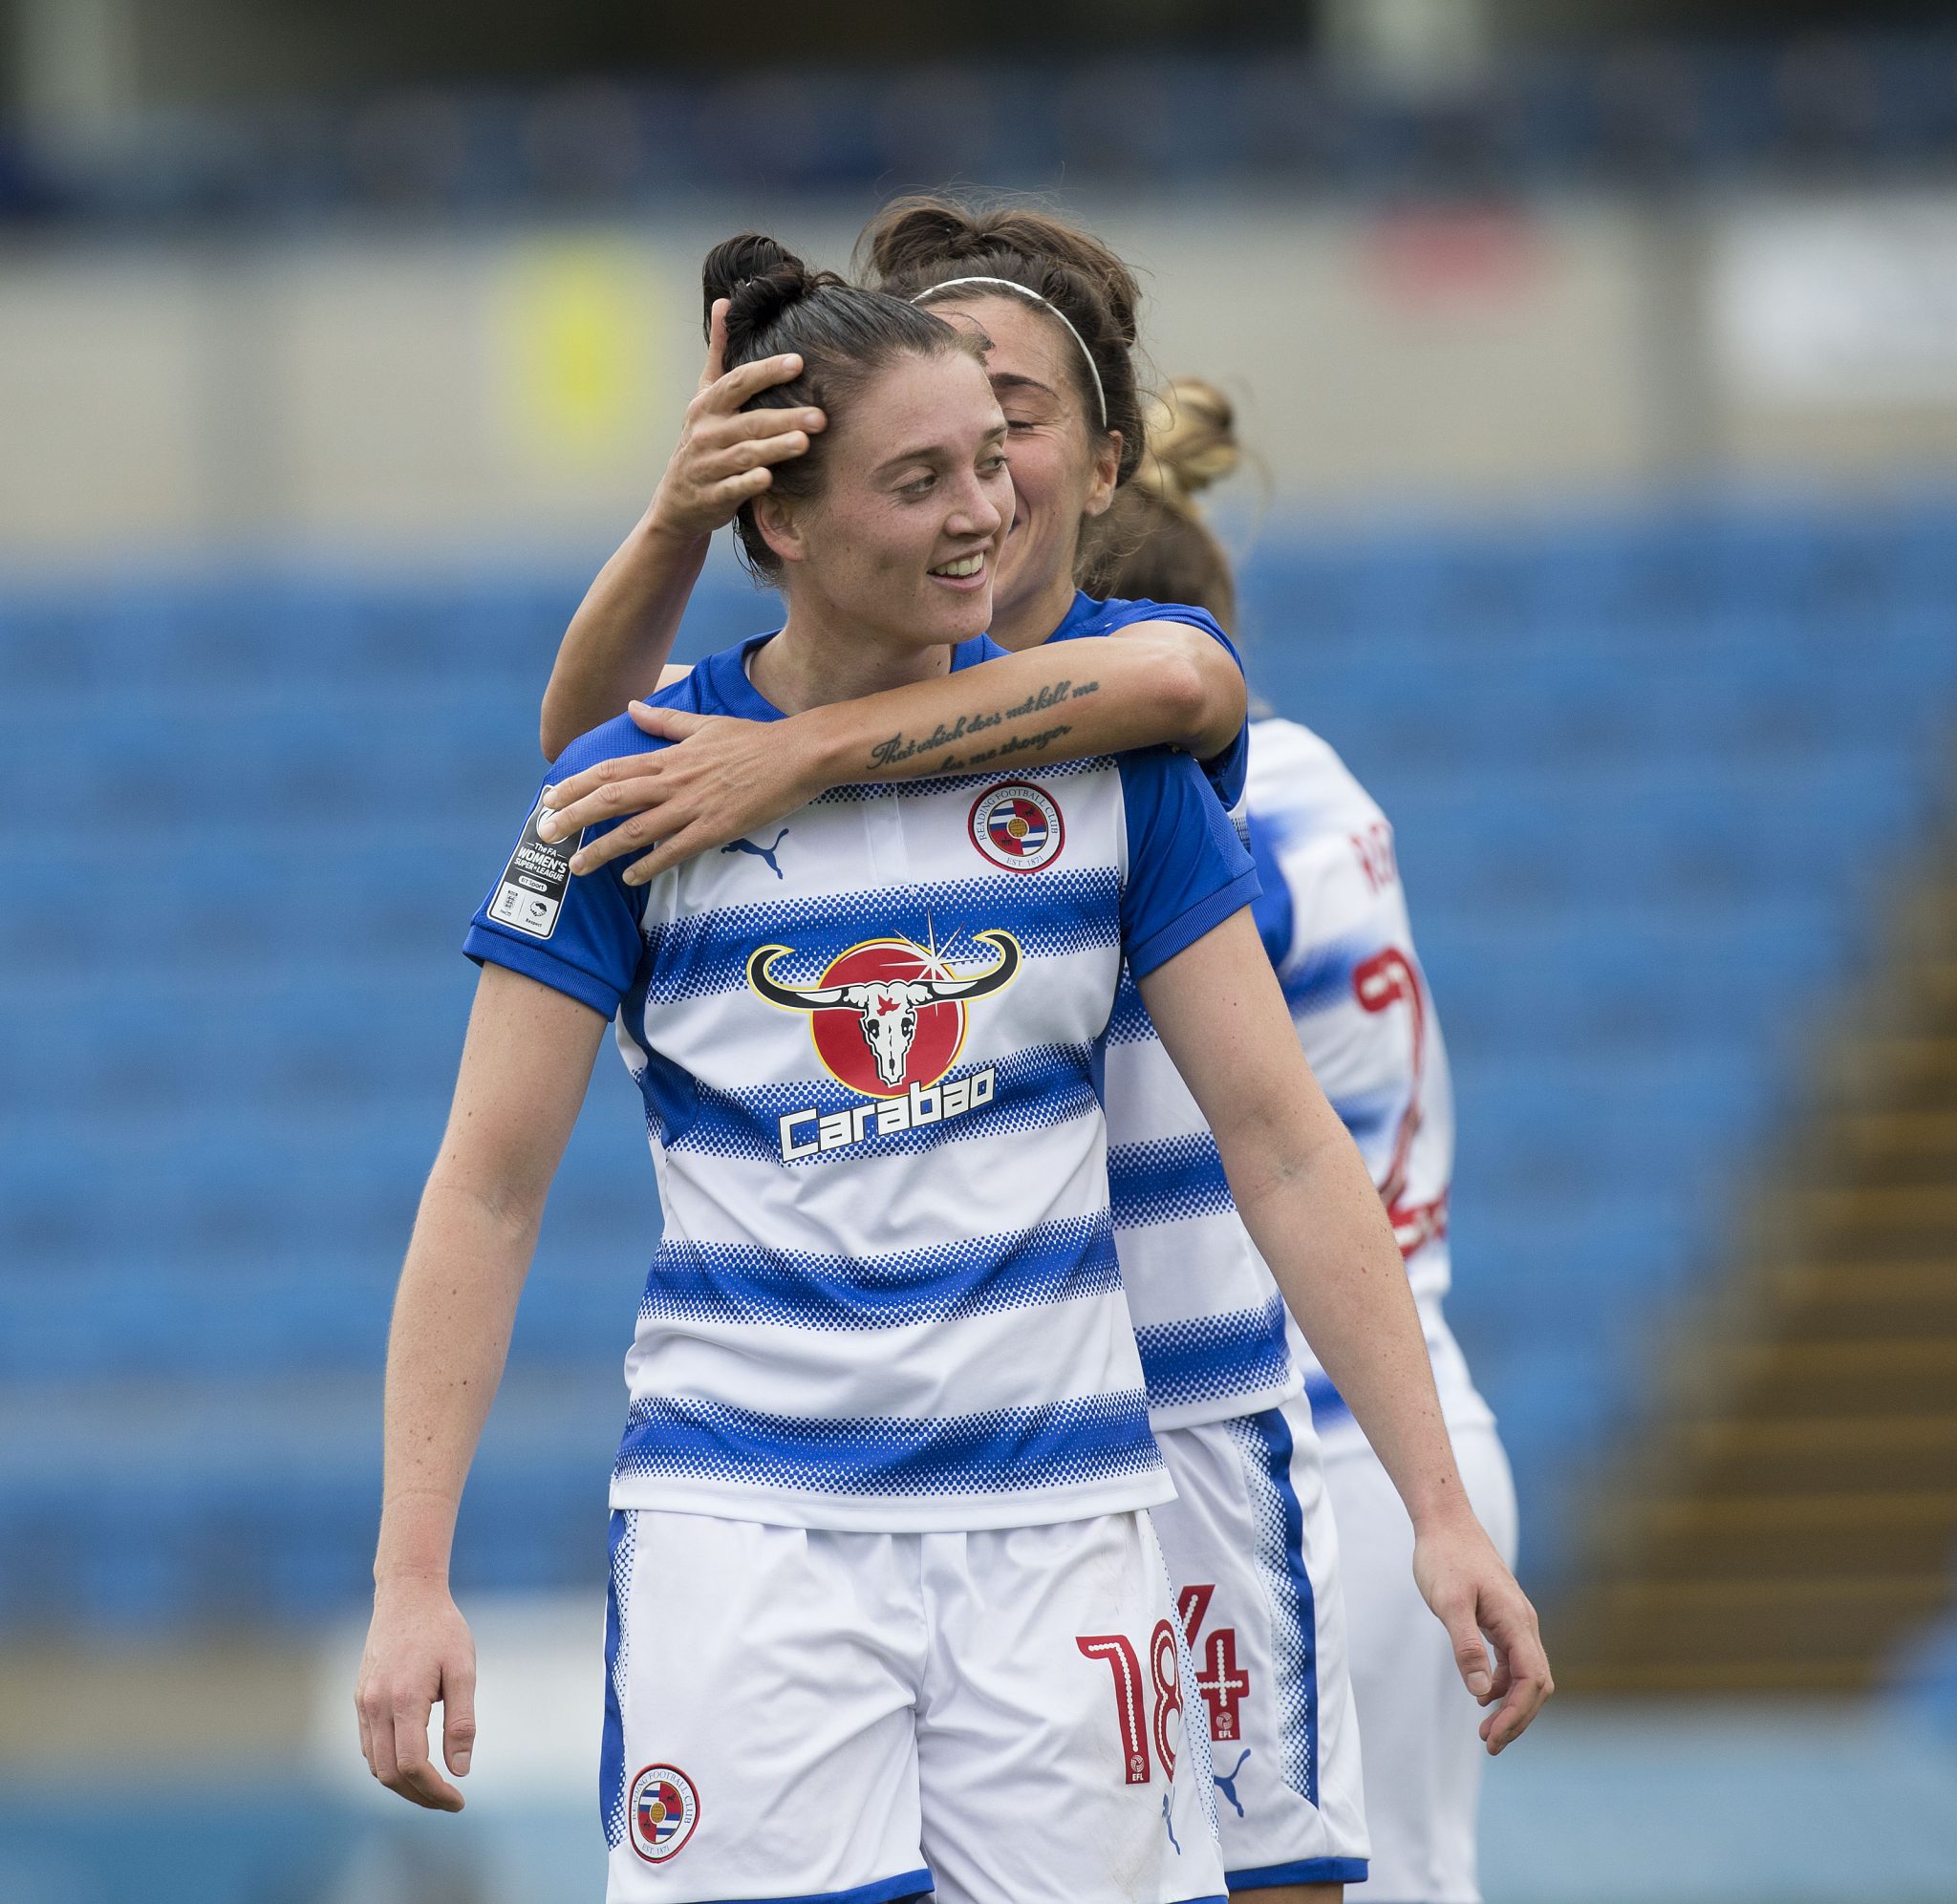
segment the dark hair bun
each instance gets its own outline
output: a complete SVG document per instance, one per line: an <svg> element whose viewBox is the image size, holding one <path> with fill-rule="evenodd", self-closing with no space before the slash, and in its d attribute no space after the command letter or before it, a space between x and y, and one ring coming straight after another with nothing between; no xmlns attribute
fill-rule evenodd
<svg viewBox="0 0 1957 1904"><path fill-rule="evenodd" d="M779 354L800 356L802 365L794 379L770 383L746 397L744 411L814 406L834 419L883 369L900 356L961 355L982 368L980 341L903 299L854 287L833 271L814 269L772 238L747 231L715 246L701 265L706 329L717 299L727 299L725 370ZM774 498L793 503L819 493L831 434L814 436L802 454L772 468L768 487ZM745 559L757 575L779 580L782 564L762 529L751 498L737 512L737 536Z"/></svg>
<svg viewBox="0 0 1957 1904"><path fill-rule="evenodd" d="M910 276L941 265L980 255L991 247L971 213L956 203L935 199L909 199L890 205L870 229L871 266L880 277Z"/></svg>
<svg viewBox="0 0 1957 1904"><path fill-rule="evenodd" d="M802 259L769 236L749 232L723 241L708 253L702 267L703 331L710 331L712 307L717 299L727 298L727 359L731 363L742 360L754 340L773 327L787 310L816 289L843 282L834 273L810 269Z"/></svg>

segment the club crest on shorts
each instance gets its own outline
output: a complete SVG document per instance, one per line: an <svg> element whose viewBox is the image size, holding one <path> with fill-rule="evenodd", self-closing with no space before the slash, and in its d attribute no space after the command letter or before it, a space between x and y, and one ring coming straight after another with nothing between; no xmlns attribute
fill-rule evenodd
<svg viewBox="0 0 1957 1904"><path fill-rule="evenodd" d="M1058 803L1043 788L1027 782L1010 781L997 784L978 796L969 813L969 833L975 847L992 864L1017 872L1031 873L1052 863L1061 853L1065 839L1064 820Z"/></svg>
<svg viewBox="0 0 1957 1904"><path fill-rule="evenodd" d="M686 1845L698 1822L700 1808L697 1792L688 1776L673 1765L653 1764L640 1771L633 1782L628 1808L630 1836L634 1851L644 1860L656 1864L672 1859Z"/></svg>

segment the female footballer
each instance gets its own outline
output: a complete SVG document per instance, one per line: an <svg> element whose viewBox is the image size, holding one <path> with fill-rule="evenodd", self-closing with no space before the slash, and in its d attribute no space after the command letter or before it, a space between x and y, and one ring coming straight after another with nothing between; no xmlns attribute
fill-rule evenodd
<svg viewBox="0 0 1957 1904"><path fill-rule="evenodd" d="M669 865L739 825L773 824L776 809L844 769L894 778L934 771L976 719L1000 722L1009 740L1047 756L1157 739L1203 756L1226 802L1239 794L1240 678L1222 649L1156 603L1098 600L1075 589L1097 524L1141 462L1142 417L1133 362L1135 283L1099 241L1040 212L971 212L938 200L892 206L865 234L861 249L873 280L986 335L992 382L1008 420L1016 511L1000 563L993 638L1021 652L964 681L826 710L778 735L646 714L646 727L683 743L645 769L612 762L559 788L566 824L645 809L588 854L586 864L665 839L647 866ZM1236 1212L1203 1123L1129 990L1110 1029L1107 1084L1115 1234L1149 1384L1151 1419L1177 1484L1177 1501L1155 1514L1200 1661L1206 1710L1223 1753L1222 1822L1232 1890L1315 1895L1366 1875L1366 1846L1333 1532L1308 1405L1300 1399L1275 1291ZM661 659L716 513L770 481L768 460L802 454L820 417L781 408L779 434L757 437L756 411L716 412L752 388L738 373L706 385L648 520L599 579L569 632L547 699L545 724L615 705ZM1073 674L1071 637L1112 632L1097 707L1049 709ZM1480 1698L1494 1686L1479 1643L1461 1649L1458 1672ZM691 569L673 559L683 505L693 509ZM1498 1719L1487 1728L1494 1750L1512 1735ZM1194 1255L1208 1275L1183 1273Z"/></svg>
<svg viewBox="0 0 1957 1904"><path fill-rule="evenodd" d="M1389 822L1325 740L1295 721L1264 717L1252 721L1247 803L1251 844L1263 886L1255 912L1309 1064L1365 1157L1392 1222L1421 1317L1447 1425L1472 1506L1513 1568L1517 1520L1513 1480L1492 1412L1476 1389L1442 1308L1452 1280L1448 1215L1454 1145L1453 1100L1440 1023L1414 944ZM1372 1862L1367 1890L1385 1904L1477 1904L1476 1819L1483 1757L1471 1714L1461 1709L1450 1650L1412 1587L1408 1524L1384 1469L1306 1342L1293 1337L1323 1450L1325 1484L1339 1528L1354 1696L1366 1746L1365 1786ZM1150 415L1149 455L1109 515L1095 584L1113 593L1162 596L1205 607L1227 628L1237 619L1230 563L1194 499L1238 462L1232 405L1212 384L1182 377Z"/></svg>
<svg viewBox="0 0 1957 1904"><path fill-rule="evenodd" d="M376 1776L423 1805L460 1806L426 1753L428 1711L441 1701L450 1772L470 1756L472 1651L445 1578L457 1502L504 1354L547 1189L608 1021L641 1090L666 1221L626 1369L633 1403L613 1476L608 1722L602 1769L613 1899L1110 1898L1175 1903L1218 1894L1204 1729L1183 1725L1182 1631L1146 1510L1170 1493L1112 1247L1098 1054L1126 971L1202 1109L1245 1223L1409 1505L1429 1595L1478 1647L1477 1624L1501 1653L1505 1726L1525 1725L1549 1686L1531 1611L1464 1501L1393 1238L1355 1149L1310 1078L1252 922L1250 862L1192 762L1160 750L1007 768L961 759L916 784L852 783L794 807L777 834L628 884L619 861L574 877L568 837L546 839L541 798L468 935L484 972L451 1116L404 1265L389 1358L386 1485L373 1620L355 1704ZM786 625L709 659L661 701L770 729L841 693L859 698L952 677L990 656L991 582L1011 518L1005 423L973 336L909 302L853 289L751 236L716 248L705 268L736 362L793 351L805 367L785 398L825 410L823 446L742 511L742 545L786 598ZM575 743L548 781L630 744L623 719Z"/></svg>

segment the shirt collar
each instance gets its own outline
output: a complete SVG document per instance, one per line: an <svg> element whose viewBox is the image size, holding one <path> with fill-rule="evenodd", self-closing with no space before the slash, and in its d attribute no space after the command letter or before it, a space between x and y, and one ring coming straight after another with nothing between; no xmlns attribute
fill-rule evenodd
<svg viewBox="0 0 1957 1904"><path fill-rule="evenodd" d="M1072 634L1086 622L1100 612L1107 604L1092 597L1083 590L1077 590L1072 605L1048 640L1061 639Z"/></svg>

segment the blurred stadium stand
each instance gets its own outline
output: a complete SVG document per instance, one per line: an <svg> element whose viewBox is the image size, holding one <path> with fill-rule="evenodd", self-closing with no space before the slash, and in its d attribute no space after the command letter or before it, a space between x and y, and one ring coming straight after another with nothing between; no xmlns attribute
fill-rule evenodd
<svg viewBox="0 0 1957 1904"><path fill-rule="evenodd" d="M1683 1310L1733 1242L1770 1141L1796 1105L1813 1047L1865 968L1898 881L1940 809L1957 687L1949 499L1906 513L1683 510L1532 539L1400 542L1256 565L1245 617L1267 631L1254 661L1277 700L1330 736L1394 818L1419 940L1454 1059L1462 1132L1454 1223L1458 1289L1450 1311L1502 1423L1525 1500L1525 1568L1549 1592L1565 1582L1601 1461L1655 1403Z"/></svg>
<svg viewBox="0 0 1957 1904"><path fill-rule="evenodd" d="M301 1626L363 1600L377 1502L377 1375L393 1277L438 1136L473 981L456 943L532 794L541 669L579 590L570 575L394 580L277 568L204 579L11 588L0 600L0 764L11 807L57 814L11 854L0 953L13 1001L0 1122L0 1631L185 1632L214 1626ZM1527 1577L1554 1594L1581 1558L1584 1509L1613 1447L1640 1427L1673 1331L1725 1252L1805 1083L1812 1048L1880 946L1883 917L1940 818L1957 699L1957 497L1935 493L1903 504L1698 506L1490 532L1410 530L1326 542L1268 531L1245 569L1243 625L1254 674L1275 704L1330 737L1395 820L1418 932L1455 1062L1462 1129L1452 1316L1513 1450L1524 1505ZM557 1188L458 1550L463 1588L594 1582L601 1567L603 1482L623 1402L617 1366L657 1216L634 1096L607 1053ZM725 578L702 595L686 645L696 653L766 623L772 602Z"/></svg>
<svg viewBox="0 0 1957 1904"><path fill-rule="evenodd" d="M1911 1701L1921 1707L1947 1737L1957 1738L1957 1614L1948 1614L1901 1650L1894 1676ZM1952 1553L1948 1576L1957 1583L1957 1553Z"/></svg>
<svg viewBox="0 0 1957 1904"><path fill-rule="evenodd" d="M1918 1657L1922 1629L1951 1597L1950 1545L1957 1536L1957 1285L1950 1250L1957 1197L1957 839L1947 836L1890 919L1867 981L1818 1038L1804 1117L1780 1145L1735 1255L1735 1273L1716 1278L1658 1384L1663 1421L1626 1448L1579 1602L1566 1615L1559 1677L1578 1688L1631 1693L1869 1691L1902 1670L1935 1690L1938 1656Z"/></svg>
<svg viewBox="0 0 1957 1904"><path fill-rule="evenodd" d="M822 192L968 177L1008 185L1115 182L1140 191L1258 182L1344 196L1477 195L1604 186L1662 187L1766 180L1805 183L1920 176L1957 164L1957 38L1946 32L1860 31L1715 41L1647 36L1584 51L1524 46L1444 87L1409 91L1297 49L1248 55L1130 53L1084 61L838 67L536 84L424 86L349 103L290 103L192 113L154 106L105 141L0 139L0 218L275 220L351 210L411 210L464 219L567 207L669 206L676 193L761 187Z"/></svg>

